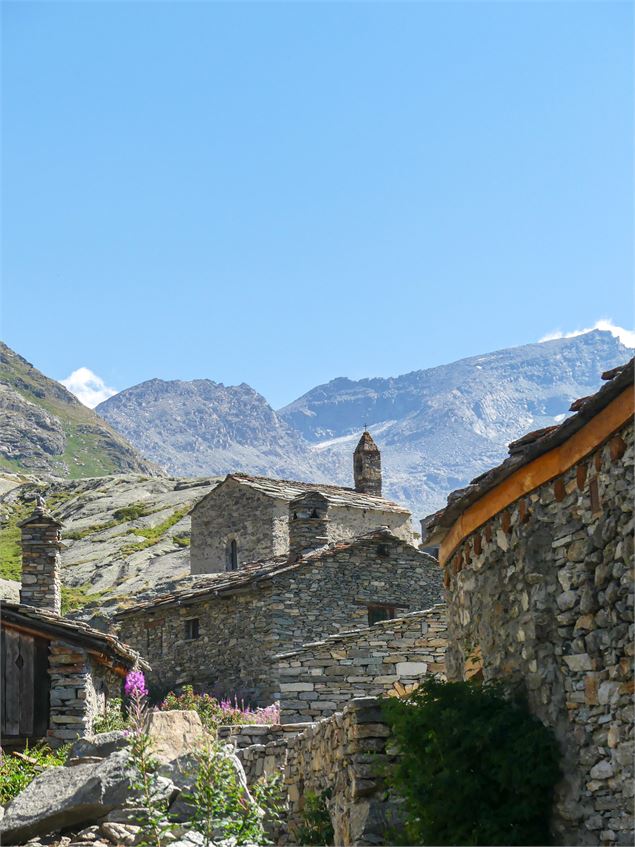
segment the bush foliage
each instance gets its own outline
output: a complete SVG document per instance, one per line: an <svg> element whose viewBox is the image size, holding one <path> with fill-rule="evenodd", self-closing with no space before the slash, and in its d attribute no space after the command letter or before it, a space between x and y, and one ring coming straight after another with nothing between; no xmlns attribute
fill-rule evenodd
<svg viewBox="0 0 635 847"><path fill-rule="evenodd" d="M5 805L27 786L40 773L48 768L60 766L64 763L69 748L66 746L53 750L45 744L41 744L29 749L28 744L22 753L14 753L7 751L0 751L0 805Z"/></svg>
<svg viewBox="0 0 635 847"><path fill-rule="evenodd" d="M272 724L279 723L280 717L278 704L273 704L264 708L252 708L239 701L236 696L232 701L229 697L218 699L208 694L202 694L196 693L191 685L183 686L182 692L178 694L170 692L160 704L159 709L164 710L193 710L197 711L205 728L214 734L219 726L238 724Z"/></svg>
<svg viewBox="0 0 635 847"><path fill-rule="evenodd" d="M443 682L432 678L426 681L405 700L387 700L384 705L385 716L392 727L401 755L388 779L393 788L404 799L407 815L403 843L425 845L545 845L551 843L549 827L554 787L560 775L558 746L551 731L530 714L523 700L503 683Z"/></svg>

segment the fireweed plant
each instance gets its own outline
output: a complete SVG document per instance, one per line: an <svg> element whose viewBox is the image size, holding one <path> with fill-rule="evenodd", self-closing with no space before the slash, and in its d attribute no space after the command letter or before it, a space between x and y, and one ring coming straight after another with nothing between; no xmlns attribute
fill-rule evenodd
<svg viewBox="0 0 635 847"><path fill-rule="evenodd" d="M194 710L199 714L202 724L212 735L216 735L218 726L242 724L275 724L280 722L279 704L275 703L265 708L252 709L234 696L233 701L228 698L218 699L208 694L196 694L191 684L183 687L182 691L179 695L171 691L159 705L160 710Z"/></svg>
<svg viewBox="0 0 635 847"><path fill-rule="evenodd" d="M254 786L251 795L241 780L235 766L232 746L209 742L195 757L194 779L191 790L183 792L183 798L192 806L192 816L189 825L209 839L234 837L236 844L271 844L264 825L276 826L282 810L281 778L275 777L263 780ZM141 802L146 811L141 822L142 838L137 844L141 847L163 847L173 840L171 833L177 825L169 820L167 799L161 794L157 779L157 763L152 756L152 743L146 728L148 691L143 673L133 670L126 678L124 691L126 695L131 759L135 769L131 784L139 793ZM208 695L194 695L191 689L182 695L169 695L161 708L194 709L193 703L203 704L208 711L204 724L212 723L214 727L223 722L228 712L238 711L242 715L255 713L227 703L226 707ZM262 709L257 714L267 712L270 720L272 711ZM211 716L219 713L219 721L212 721ZM243 719L234 722L248 722Z"/></svg>
<svg viewBox="0 0 635 847"><path fill-rule="evenodd" d="M189 822L193 829L203 834L207 842L232 838L236 845L251 844L265 845L274 843L268 837L265 825L275 826L279 822L282 810L281 776L261 780L253 786L251 795L241 780L236 769L232 745L224 745L218 742L212 742L196 756L196 775L191 790L183 795L192 807L192 816Z"/></svg>
<svg viewBox="0 0 635 847"><path fill-rule="evenodd" d="M146 730L147 704L148 693L143 673L139 671L131 671L126 677L124 691L128 702L127 706L130 734L130 754L134 769L131 784L132 788L139 792L140 798L145 811L144 818L140 823L142 827L142 837L138 844L142 847L162 847L170 841L170 832L174 828L167 818L168 802L161 794L156 776L157 763L152 756L152 742Z"/></svg>

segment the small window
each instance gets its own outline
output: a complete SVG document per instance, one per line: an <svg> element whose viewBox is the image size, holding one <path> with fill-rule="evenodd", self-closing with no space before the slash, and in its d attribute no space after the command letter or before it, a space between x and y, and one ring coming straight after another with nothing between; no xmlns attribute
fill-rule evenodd
<svg viewBox="0 0 635 847"><path fill-rule="evenodd" d="M192 618L184 621L185 629L185 640L194 640L199 638L199 618Z"/></svg>
<svg viewBox="0 0 635 847"><path fill-rule="evenodd" d="M229 543L227 550L227 570L234 571L238 569L238 554L237 541L233 538Z"/></svg>
<svg viewBox="0 0 635 847"><path fill-rule="evenodd" d="M395 617L395 606L379 605L368 605L368 624L370 626L381 621L391 619Z"/></svg>

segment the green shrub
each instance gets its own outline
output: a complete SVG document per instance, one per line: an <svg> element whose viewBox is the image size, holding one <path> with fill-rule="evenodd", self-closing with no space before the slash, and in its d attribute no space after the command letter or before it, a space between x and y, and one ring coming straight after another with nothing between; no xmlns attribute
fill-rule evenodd
<svg viewBox="0 0 635 847"><path fill-rule="evenodd" d="M405 700L385 700L383 707L401 754L388 780L391 786L405 801L406 819L403 843L425 845L545 845L551 843L549 827L554 787L560 776L558 747L552 732L530 714L523 700L504 683L444 682L429 678Z"/></svg>
<svg viewBox="0 0 635 847"><path fill-rule="evenodd" d="M192 815L187 824L200 833L208 840L234 839L237 845L249 844L266 845L272 843L267 834L266 825L275 826L280 818L280 777L265 778L254 785L251 792L253 803L241 783L233 762L233 749L231 745L223 745L215 742L202 749L196 757L196 776L191 791L184 793L184 799L192 805Z"/></svg>
<svg viewBox="0 0 635 847"><path fill-rule="evenodd" d="M151 511L147 503L136 503L123 507L114 511L113 516L114 520L118 522L132 521L148 515Z"/></svg>
<svg viewBox="0 0 635 847"><path fill-rule="evenodd" d="M93 733L96 734L125 729L129 727L129 720L124 711L121 698L112 698L107 701L105 715L97 717L93 724Z"/></svg>
<svg viewBox="0 0 635 847"><path fill-rule="evenodd" d="M40 773L48 768L63 765L66 758L69 745L53 750L45 744L39 744L30 750L27 743L25 750L20 754L4 751L0 752L0 805L5 805L27 786Z"/></svg>
<svg viewBox="0 0 635 847"><path fill-rule="evenodd" d="M331 795L331 790L327 789L319 794L312 792L306 792L304 799L304 807L302 811L302 823L298 833L298 842L303 845L332 845L334 841L334 831L327 803Z"/></svg>

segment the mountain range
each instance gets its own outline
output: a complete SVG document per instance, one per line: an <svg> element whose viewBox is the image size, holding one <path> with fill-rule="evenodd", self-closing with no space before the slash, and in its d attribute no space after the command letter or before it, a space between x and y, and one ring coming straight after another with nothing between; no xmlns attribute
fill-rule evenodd
<svg viewBox="0 0 635 847"><path fill-rule="evenodd" d="M276 412L263 397L246 384L226 386L208 380L180 381L151 380L124 390L99 405L95 411L147 458L176 476L214 476L237 470L266 475L352 485L352 450L366 424L381 448L385 495L407 504L418 518L443 506L447 494L505 458L507 444L530 430L547 426L564 419L573 400L598 389L602 372L628 360L633 353L608 332L597 330L578 336L506 349L391 378L337 379L316 387Z"/></svg>

